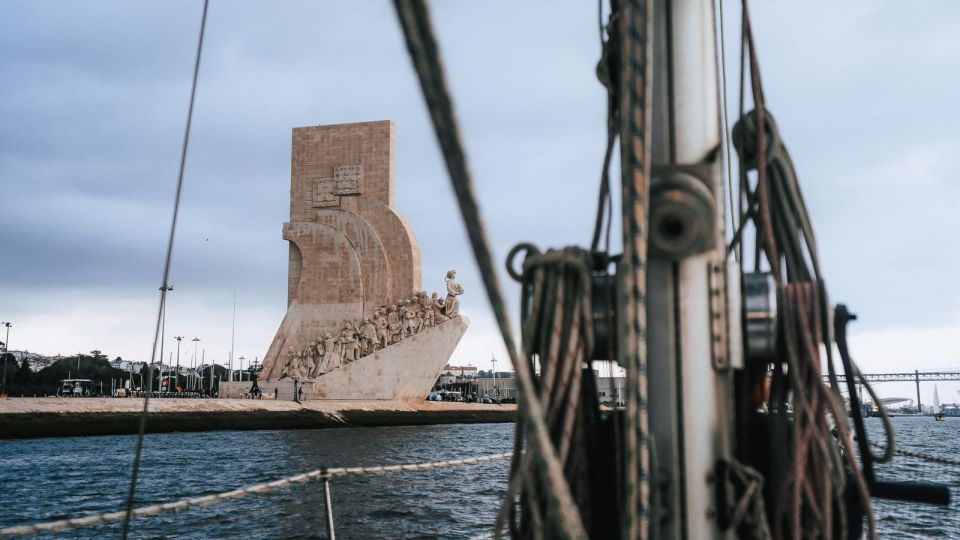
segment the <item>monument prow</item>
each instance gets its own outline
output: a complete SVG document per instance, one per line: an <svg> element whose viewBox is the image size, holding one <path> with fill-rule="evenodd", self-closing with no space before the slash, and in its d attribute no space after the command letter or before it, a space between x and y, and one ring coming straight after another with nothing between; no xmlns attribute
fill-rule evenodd
<svg viewBox="0 0 960 540"><path fill-rule="evenodd" d="M294 385L302 399L425 399L466 330L469 320L460 316L457 296L463 293L453 269L446 276L446 294L443 298L421 291L420 251L411 226L395 211L395 127L392 121L373 122L293 128L290 221L283 225L282 237L289 242L288 309L264 358L258 384L266 392L293 397ZM231 382L220 384L220 397L237 397L252 384Z"/></svg>

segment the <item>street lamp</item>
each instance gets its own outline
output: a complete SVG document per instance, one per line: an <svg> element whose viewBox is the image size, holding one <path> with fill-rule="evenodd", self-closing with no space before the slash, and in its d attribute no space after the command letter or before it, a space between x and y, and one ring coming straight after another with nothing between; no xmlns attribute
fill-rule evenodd
<svg viewBox="0 0 960 540"><path fill-rule="evenodd" d="M243 380L243 361L245 360L245 356L241 355L239 358L239 365L240 369L239 376L239 381L242 382Z"/></svg>
<svg viewBox="0 0 960 540"><path fill-rule="evenodd" d="M160 377L158 381L158 391L161 390L163 375L163 360L165 336L165 320L166 298L166 292L172 291L174 290L173 286L161 285L160 289L162 297L162 309L161 307L162 317L160 345L161 345L159 358L161 367L160 372ZM151 387L148 391L152 391Z"/></svg>
<svg viewBox="0 0 960 540"><path fill-rule="evenodd" d="M491 361L493 368L493 380L494 378L493 385L495 394L499 402L499 391L497 385L497 374L496 370L495 365L497 361L493 354L491 356Z"/></svg>
<svg viewBox="0 0 960 540"><path fill-rule="evenodd" d="M174 391L178 387L178 383L180 363L180 344L183 338L185 337L181 336L175 336L174 338L177 342L177 350L176 369L174 375L175 379L174 386Z"/></svg>
<svg viewBox="0 0 960 540"><path fill-rule="evenodd" d="M191 391L195 385L196 379L196 358L197 354L198 344L201 340L197 337L192 340L195 344L195 351L194 356L192 362L192 380L194 384L187 386L191 386Z"/></svg>
<svg viewBox="0 0 960 540"><path fill-rule="evenodd" d="M8 322L2 322L1 324L6 327L6 336L5 340L3 344L4 348L3 361L3 374L2 387L5 392L6 390L6 384L7 362L7 357L9 350L9 334L12 323Z"/></svg>

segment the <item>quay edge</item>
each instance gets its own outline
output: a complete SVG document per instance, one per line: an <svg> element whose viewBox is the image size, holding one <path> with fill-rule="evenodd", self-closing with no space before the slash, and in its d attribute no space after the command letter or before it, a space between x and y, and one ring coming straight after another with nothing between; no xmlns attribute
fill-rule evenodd
<svg viewBox="0 0 960 540"><path fill-rule="evenodd" d="M222 399L216 400L181 399L152 399L146 429L147 433L186 432L228 430L303 429L447 424L513 422L517 406L509 405L433 402L418 403L380 400L313 400L300 403L291 401ZM138 432L143 400L132 398L0 398L0 439L134 434Z"/></svg>

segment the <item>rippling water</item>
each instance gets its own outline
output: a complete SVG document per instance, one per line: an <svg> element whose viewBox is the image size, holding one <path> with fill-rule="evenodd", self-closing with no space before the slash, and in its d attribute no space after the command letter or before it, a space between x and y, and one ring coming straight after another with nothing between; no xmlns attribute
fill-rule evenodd
<svg viewBox="0 0 960 540"><path fill-rule="evenodd" d="M148 504L217 492L318 468L322 464L330 466L376 465L460 458L511 450L513 424L457 425L319 430L180 433L147 435L137 504ZM342 538L465 538L489 531L506 483L507 460L460 468L379 476L335 478L331 486L337 535ZM0 441L0 527L117 510L124 504L135 438L128 436ZM321 482L310 483L200 509L134 520L133 538L285 538L326 536ZM960 520L955 503L948 509L933 506L876 501L880 538L960 538ZM929 418L894 418L901 447L955 458L960 456L960 417L937 423ZM953 489L960 486L960 470L898 456L891 466L878 466L879 477L945 482ZM56 536L79 538L117 536L118 525L84 528ZM868 419L870 433L878 441L882 429L878 420Z"/></svg>
<svg viewBox="0 0 960 540"><path fill-rule="evenodd" d="M880 538L915 539L942 538L960 538L960 505L957 500L960 494L960 468L932 463L914 458L896 456L891 463L874 465L877 479L943 483L950 488L952 501L949 507L874 499L874 505ZM936 422L930 417L897 417L892 419L894 425L896 446L906 450L955 459L960 459L960 418L947 418L942 422ZM867 421L868 432L872 441L884 443L881 420L870 417Z"/></svg>
<svg viewBox="0 0 960 540"><path fill-rule="evenodd" d="M433 426L282 431L262 431L159 434L146 436L138 494L138 504L148 504L228 490L326 466L378 465L451 459L509 451L512 445L513 424L472 424ZM509 461L505 460L458 468L377 476L335 478L331 485L337 536L341 538L464 538L489 531L504 488ZM135 436L0 441L0 527L119 510L125 501ZM310 483L208 507L133 521L133 536L143 538L282 538L326 536L321 482ZM79 529L67 537L117 536L118 525Z"/></svg>

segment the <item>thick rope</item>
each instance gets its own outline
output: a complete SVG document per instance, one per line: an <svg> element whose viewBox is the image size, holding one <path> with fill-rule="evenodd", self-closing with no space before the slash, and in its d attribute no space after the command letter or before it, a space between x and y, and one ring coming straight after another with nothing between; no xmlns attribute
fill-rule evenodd
<svg viewBox="0 0 960 540"><path fill-rule="evenodd" d="M146 385L147 391L144 395L143 409L140 418L135 454L131 471L130 484L126 504L126 509L121 537L126 540L129 532L129 523L133 514L133 508L149 407L149 400L152 388L153 368L156 359L158 340L160 336L166 297L169 288L169 279L178 215L180 206L193 112L208 9L209 0L204 0L191 87L185 130L183 138L173 213L165 257L158 313L156 323L150 364Z"/></svg>
<svg viewBox="0 0 960 540"><path fill-rule="evenodd" d="M546 414L545 421L549 428L569 485L575 487L586 483L580 474L585 458L582 449L572 444L576 436L583 436L583 427L576 423L582 416L581 403L581 379L585 358L590 358L594 341L591 313L591 253L574 247L540 254L534 249L529 249L520 278L524 292L532 297L531 306L523 321L523 356L530 363L517 369L533 371L532 359L537 358L542 368L537 387L538 397ZM515 539L543 536L552 538L554 525L541 505L540 493L548 491L549 485L532 465L533 453L516 454L511 467L511 481L496 519L495 530L498 535L509 519L511 537ZM518 523L514 506L517 493L523 503L522 523ZM582 494L574 490L579 510L587 507ZM523 430L518 430L518 439L526 434Z"/></svg>
<svg viewBox="0 0 960 540"><path fill-rule="evenodd" d="M647 108L652 101L652 48L651 44L653 23L652 2L648 0L632 0L624 3L620 16L621 49L621 74L619 98L623 247L622 281L623 317L618 329L620 365L626 370L626 387L624 443L624 494L621 512L621 537L628 540L646 537L648 532L649 475L648 426L646 403L647 380L646 375L646 303L647 221L651 157L651 133L652 117Z"/></svg>
<svg viewBox="0 0 960 540"><path fill-rule="evenodd" d="M744 206L732 247L741 241L744 226L748 219L755 225L754 271L761 271L761 255L765 258L778 285L786 351L781 361L775 362L770 407L774 412L771 439L774 449L769 485L774 495L772 531L776 538L787 536L800 539L801 532L828 537L847 523L845 499L846 479L843 461L852 469L854 485L867 518L869 538L876 538L875 523L866 479L872 476L868 467L862 472L855 459L845 411L840 402L833 361L830 305L819 262L816 241L794 168L772 117L766 109L756 49L747 4L744 0L742 12L740 118L733 130L733 141L740 157L741 197ZM743 113L745 76L749 72L754 111ZM827 412L835 418L840 437L838 442L831 433ZM788 396L793 405L794 416L791 422L785 413ZM827 365L830 387L822 386L823 363ZM747 172L756 170L756 186L751 191ZM821 358L821 345L826 354Z"/></svg>
<svg viewBox="0 0 960 540"><path fill-rule="evenodd" d="M526 362L519 355L477 202L443 69L426 4L423 0L395 0L395 6L411 59L415 67L445 161L450 179L492 310L513 365L518 367L516 371L520 399L518 404L519 418L530 425L529 451L536 455L534 464L549 482L547 506L550 510L551 521L556 524L558 535L567 538L586 538L585 533L562 470L556 450L551 443L545 422L542 407L534 393L532 375L519 367Z"/></svg>
<svg viewBox="0 0 960 540"><path fill-rule="evenodd" d="M210 506L252 495L259 495L279 489L313 480L355 475L372 475L433 470L485 463L510 458L513 452L493 454L461 459L432 462L369 467L321 468L272 481L253 485L215 494L178 500L171 502L134 508L130 513L133 518L159 515L164 513L179 512L193 507ZM76 528L110 523L124 520L128 514L127 510L88 516L12 527L0 529L0 538L35 535L72 530Z"/></svg>

